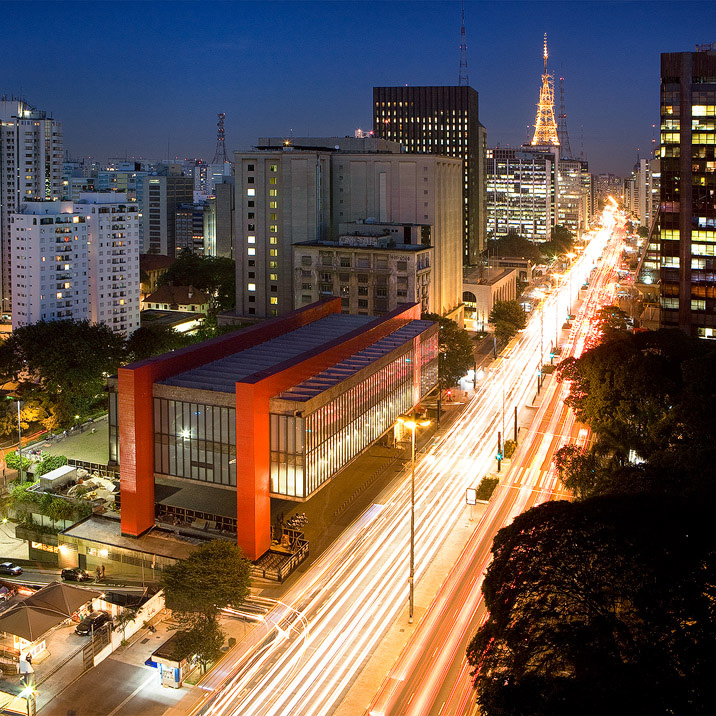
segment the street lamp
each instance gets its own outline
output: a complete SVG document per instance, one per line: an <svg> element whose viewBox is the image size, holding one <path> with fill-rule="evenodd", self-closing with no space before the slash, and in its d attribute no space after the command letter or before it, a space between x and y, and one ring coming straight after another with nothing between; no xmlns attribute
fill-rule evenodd
<svg viewBox="0 0 716 716"><path fill-rule="evenodd" d="M399 416L397 420L411 431L411 511L410 534L410 562L409 585L409 616L408 623L413 624L414 604L414 553L415 493L415 436L417 427L426 427L431 424L429 419L419 419L415 417Z"/></svg>

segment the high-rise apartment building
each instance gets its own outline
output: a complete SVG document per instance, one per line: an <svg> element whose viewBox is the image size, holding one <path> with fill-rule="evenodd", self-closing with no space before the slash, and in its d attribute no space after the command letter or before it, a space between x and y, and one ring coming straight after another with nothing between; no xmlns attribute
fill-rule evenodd
<svg viewBox="0 0 716 716"><path fill-rule="evenodd" d="M116 332L128 335L139 327L139 261L138 206L126 203L125 195L110 193L87 193L80 195L80 202L60 201L25 202L22 206L22 212L11 215L11 230L13 292L12 321L13 328L31 324L41 320L84 319L107 324Z"/></svg>
<svg viewBox="0 0 716 716"><path fill-rule="evenodd" d="M278 138L261 139L257 151L235 153L236 192L234 257L237 269L237 314L261 317L279 316L294 308L292 244L337 239L342 223L373 219L381 223L417 224L430 226L434 254L432 272L432 298L435 311L461 320L462 170L459 159L427 154L419 156L401 153L398 143L372 138L294 138L289 144Z"/></svg>
<svg viewBox="0 0 716 716"><path fill-rule="evenodd" d="M665 53L661 55L661 193L659 218L661 322L664 327L677 327L689 334L705 338L716 338L716 44L701 46L697 52Z"/></svg>
<svg viewBox="0 0 716 716"><path fill-rule="evenodd" d="M10 316L12 309L12 284L11 215L19 210L20 205L28 201L61 199L62 195L62 165L63 161L61 124L46 113L33 107L23 100L2 96L0 100L0 293L2 300L2 316Z"/></svg>
<svg viewBox="0 0 716 716"><path fill-rule="evenodd" d="M139 221L139 208L136 203L128 202L126 194L111 192L81 193L79 201L74 204L75 211L84 212L90 245L88 250L89 268L89 312L86 317L96 323L105 323L116 332L128 336L140 326L140 279L139 260L140 250Z"/></svg>
<svg viewBox="0 0 716 716"><path fill-rule="evenodd" d="M485 249L486 216L485 209L486 185L485 178L486 130L479 120L478 92L469 86L428 86L424 87L373 87L373 125L375 135L401 144L407 153L432 153L461 159L463 164L462 199L463 263L467 265L477 264L479 253Z"/></svg>

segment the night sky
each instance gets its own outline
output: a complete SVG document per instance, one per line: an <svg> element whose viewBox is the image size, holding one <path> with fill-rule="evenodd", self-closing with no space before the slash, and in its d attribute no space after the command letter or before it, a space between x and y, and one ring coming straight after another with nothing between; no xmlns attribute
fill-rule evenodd
<svg viewBox="0 0 716 716"><path fill-rule="evenodd" d="M459 68L460 2L442 2L31 2L0 2L4 26L0 43L0 94L19 95L63 121L65 147L73 157L200 157L211 161L216 145L216 113L226 111L227 150L251 148L260 136L351 135L357 127L370 128L373 85L457 85ZM592 171L628 175L640 147L642 156L648 155L658 118L660 52L693 51L696 43L716 41L716 2L465 2L470 84L480 93L480 119L487 128L488 146L521 144L534 121L542 68L542 36L548 32L551 71L564 76L568 127L573 153L579 154L583 126L584 152Z"/></svg>

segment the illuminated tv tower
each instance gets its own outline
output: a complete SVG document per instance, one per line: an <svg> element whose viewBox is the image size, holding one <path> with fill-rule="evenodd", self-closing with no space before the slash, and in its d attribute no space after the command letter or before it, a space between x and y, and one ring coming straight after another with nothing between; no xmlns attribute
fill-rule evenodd
<svg viewBox="0 0 716 716"><path fill-rule="evenodd" d="M531 145L560 145L558 137L554 109L554 90L553 77L547 71L548 52L547 47L547 33L544 37L544 72L542 76L542 83L535 125L535 131Z"/></svg>

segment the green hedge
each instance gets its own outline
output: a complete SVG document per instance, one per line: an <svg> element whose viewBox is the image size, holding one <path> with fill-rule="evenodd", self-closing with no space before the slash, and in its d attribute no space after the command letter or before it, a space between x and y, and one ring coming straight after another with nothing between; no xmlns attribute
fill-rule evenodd
<svg viewBox="0 0 716 716"><path fill-rule="evenodd" d="M499 482L499 478L484 477L481 481L477 489L477 499L486 501L490 499L495 489Z"/></svg>

